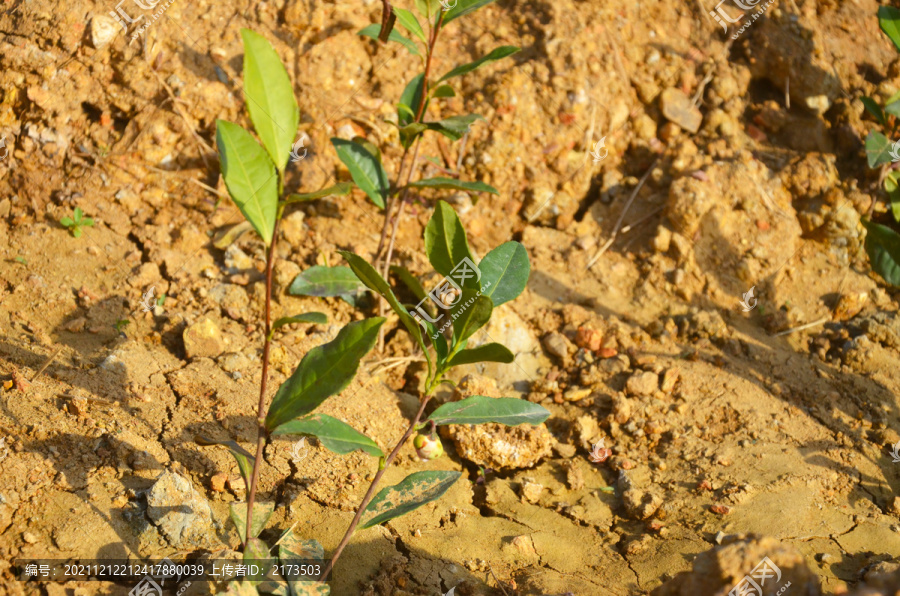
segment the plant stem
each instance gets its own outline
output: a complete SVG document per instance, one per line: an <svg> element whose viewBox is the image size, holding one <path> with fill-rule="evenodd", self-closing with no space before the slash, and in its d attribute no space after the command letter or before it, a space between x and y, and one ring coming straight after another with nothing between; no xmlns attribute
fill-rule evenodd
<svg viewBox="0 0 900 596"><path fill-rule="evenodd" d="M265 305L265 338L262 361L262 374L258 406L258 431L257 446L248 496L247 506L246 527L244 543L245 548L251 536L253 512L263 451L267 436L264 412L265 412L266 392L271 339L271 304L273 269L278 225L280 218L276 218L273 230L272 240L266 255L266 275L265 282L266 286Z"/></svg>
<svg viewBox="0 0 900 596"><path fill-rule="evenodd" d="M358 509L348 529L318 581L324 581L351 538L367 506L373 497L376 488L387 468L392 462L401 448L413 433L431 397L427 393L415 417L402 437L384 462L383 467L377 472Z"/></svg>

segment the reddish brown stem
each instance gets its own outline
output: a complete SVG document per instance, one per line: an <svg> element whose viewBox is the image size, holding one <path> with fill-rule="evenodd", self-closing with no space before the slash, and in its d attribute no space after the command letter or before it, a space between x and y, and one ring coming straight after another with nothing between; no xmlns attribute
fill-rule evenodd
<svg viewBox="0 0 900 596"><path fill-rule="evenodd" d="M273 229L272 241L266 254L266 273L265 282L266 286L265 305L265 338L262 361L262 374L258 406L258 434L257 445L247 503L247 516L244 544L245 548L251 536L253 512L253 507L256 495L259 474L264 447L268 433L265 424L266 391L271 338L271 304L273 269L278 223L277 217Z"/></svg>
<svg viewBox="0 0 900 596"><path fill-rule="evenodd" d="M365 510L374 495L375 490L382 477L402 447L415 430L431 396L427 395L422 402L415 417L402 437L385 461L383 466L376 474L357 511L348 529L322 574L318 580L324 581L349 541Z"/></svg>

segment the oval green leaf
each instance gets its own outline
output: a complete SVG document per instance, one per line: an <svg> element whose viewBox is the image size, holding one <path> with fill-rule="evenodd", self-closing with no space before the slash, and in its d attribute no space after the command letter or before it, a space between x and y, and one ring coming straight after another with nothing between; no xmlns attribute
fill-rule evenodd
<svg viewBox="0 0 900 596"><path fill-rule="evenodd" d="M274 511L275 502L254 502L253 517L251 528L251 539L256 538L263 529ZM247 502L238 502L230 504L230 516L236 527L242 543L246 542L245 537L247 518ZM264 558L268 556L268 549L266 548L264 556L257 558Z"/></svg>
<svg viewBox="0 0 900 596"><path fill-rule="evenodd" d="M900 50L900 10L890 6L880 6L877 13L880 27L884 33L888 36L898 50Z"/></svg>
<svg viewBox="0 0 900 596"><path fill-rule="evenodd" d="M443 177L435 177L411 183L408 187L419 188L450 189L474 192L487 192L493 194L500 194L495 188L482 182L478 181L472 182Z"/></svg>
<svg viewBox="0 0 900 596"><path fill-rule="evenodd" d="M865 108L880 124L885 125L885 117L884 112L879 104L873 98L864 96L860 98Z"/></svg>
<svg viewBox="0 0 900 596"><path fill-rule="evenodd" d="M363 529L377 525L403 515L441 497L460 477L462 473L447 471L423 471L411 474L398 484L381 490L372 500L366 508L365 512L369 516L358 526Z"/></svg>
<svg viewBox="0 0 900 596"><path fill-rule="evenodd" d="M449 276L452 270L465 259L469 259L474 265L474 259L468 245L465 231L456 213L450 205L444 201L439 201L427 226L424 233L425 250L430 262L436 271L445 276ZM469 278L467 282L477 283L473 278Z"/></svg>
<svg viewBox="0 0 900 596"><path fill-rule="evenodd" d="M280 172L284 170L297 132L299 121L299 110L289 77L277 53L269 42L262 36L248 29L242 29L241 33L244 44L244 93L246 100L246 105L255 129L273 162Z"/></svg>
<svg viewBox="0 0 900 596"><path fill-rule="evenodd" d="M393 6L393 10L400 24L411 33L418 37L422 42L427 43L427 40L424 31L416 18L411 11Z"/></svg>
<svg viewBox="0 0 900 596"><path fill-rule="evenodd" d="M327 317L324 313L318 312L310 312L288 317L283 317L276 320L272 326L272 331L273 331L283 326L296 323L327 324Z"/></svg>
<svg viewBox="0 0 900 596"><path fill-rule="evenodd" d="M516 359L511 351L500 343L490 343L476 348L463 350L454 355L448 363L449 368L466 364L484 362L492 362L511 363Z"/></svg>
<svg viewBox="0 0 900 596"><path fill-rule="evenodd" d="M343 196L349 194L353 187L351 183L347 182L343 182L309 193L295 193L291 194L286 198L285 202L289 203L304 202L326 197L331 196Z"/></svg>
<svg viewBox="0 0 900 596"><path fill-rule="evenodd" d="M337 266L329 267L316 265L302 272L295 278L288 290L288 294L321 297L328 297L357 294L365 290L365 285L361 283L352 269L346 266Z"/></svg>
<svg viewBox="0 0 900 596"><path fill-rule="evenodd" d="M865 242L865 249L868 255L872 269L876 272L887 282L896 287L900 287L900 234L883 225L862 219L861 222L867 231Z"/></svg>
<svg viewBox="0 0 900 596"><path fill-rule="evenodd" d="M398 316L401 322L420 347L425 355L430 369L431 365L430 356L425 346L420 327L409 313L397 299L390 287L377 271L366 261L354 253L347 251L338 251L348 262L351 268L358 278L370 289L384 297L393 310Z"/></svg>
<svg viewBox="0 0 900 596"><path fill-rule="evenodd" d="M265 426L270 431L293 419L310 413L327 398L340 392L350 383L358 368L360 361L374 346L379 330L385 319L380 316L351 323L341 329L334 340L311 350L306 354L292 375L279 388L274 397L266 418Z"/></svg>
<svg viewBox="0 0 900 596"><path fill-rule="evenodd" d="M378 458L385 455L374 441L340 420L324 414L313 414L313 415L287 422L271 431L273 435L298 434L316 436L324 446L333 452L342 455L359 449Z"/></svg>
<svg viewBox="0 0 900 596"><path fill-rule="evenodd" d="M502 59L518 52L520 48L513 46L502 46L495 49L485 56L472 62L455 68L439 79L439 82L447 80L454 77L463 75L475 70L484 64Z"/></svg>
<svg viewBox="0 0 900 596"><path fill-rule="evenodd" d="M422 56L415 43L395 30L392 29L387 40L402 44L411 53L417 56ZM357 34L363 36L378 40L381 28L381 24L372 24L359 31Z"/></svg>
<svg viewBox="0 0 900 596"><path fill-rule="evenodd" d="M444 20L445 24L459 17L474 11L484 6L493 2L495 0L458 0L456 6L445 13Z"/></svg>
<svg viewBox="0 0 900 596"><path fill-rule="evenodd" d="M525 248L520 242L510 241L495 248L486 255L478 265L481 275L482 294L490 298L495 307L517 298L525 288L530 274L530 262Z"/></svg>
<svg viewBox="0 0 900 596"><path fill-rule="evenodd" d="M387 174L380 160L360 144L334 137L331 141L340 159L348 169L353 180L377 206L383 209L389 192L390 185Z"/></svg>
<svg viewBox="0 0 900 596"><path fill-rule="evenodd" d="M403 111L398 108L398 120L401 127L406 125L414 121L418 113L418 109L424 90L424 73L420 73L413 78L407 85L401 95L400 100L400 104L406 107L408 111ZM427 107L427 101L422 111L423 115Z"/></svg>
<svg viewBox="0 0 900 596"><path fill-rule="evenodd" d="M891 154L892 146L891 142L882 133L875 131L871 131L867 137L865 143L865 148L868 164L871 169L882 164L891 162L892 158Z"/></svg>
<svg viewBox="0 0 900 596"><path fill-rule="evenodd" d="M549 417L550 412L538 404L516 398L493 398L477 395L460 401L447 403L436 409L425 421L433 421L436 425L500 423L509 426L516 426L522 424L539 425Z"/></svg>
<svg viewBox="0 0 900 596"><path fill-rule="evenodd" d="M244 216L259 234L267 246L271 244L278 205L277 177L274 164L264 150L248 132L238 125L222 120L217 120L217 145L219 152L223 179L230 195Z"/></svg>
<svg viewBox="0 0 900 596"><path fill-rule="evenodd" d="M470 288L463 288L461 296L450 312L453 323L453 347L460 346L479 329L485 325L490 318L493 307L491 299L483 295L478 295L478 291Z"/></svg>
<svg viewBox="0 0 900 596"><path fill-rule="evenodd" d="M477 114L467 114L469 115L453 116L434 122L427 122L425 123L429 129L437 131L454 141L459 140L463 136L469 132L470 126L477 120L484 118Z"/></svg>

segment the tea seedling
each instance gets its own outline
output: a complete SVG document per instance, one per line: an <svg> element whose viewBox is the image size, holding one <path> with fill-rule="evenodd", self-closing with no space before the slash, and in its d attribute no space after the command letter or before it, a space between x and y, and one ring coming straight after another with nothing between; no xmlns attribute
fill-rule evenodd
<svg viewBox="0 0 900 596"><path fill-rule="evenodd" d="M291 323L324 323L322 313L305 313L271 322L272 279L279 222L287 204L334 194L348 194L350 185L341 184L308 194L284 193L284 171L300 116L288 75L274 49L263 37L246 29L241 31L244 43L244 91L249 115L261 143L238 124L217 120L217 141L224 182L232 199L266 245L264 336L255 455L232 440L196 436L199 445L224 445L234 457L247 489L247 502L232 504L230 514L242 543L244 561L324 559L324 552L318 541L301 539L291 528L270 548L259 537L274 509L274 503L256 502L263 450L269 438L279 435L315 436L324 447L340 455L359 450L379 459L378 471L335 553L317 579L323 582L356 529L376 526L440 497L461 476L459 472L425 470L413 473L397 484L374 494L384 473L409 438L428 423L429 457L440 457L442 449L434 429L447 424L541 424L550 414L544 408L521 399L477 396L439 406L422 422L433 393L451 367L480 362L513 362L513 353L495 342L468 349L469 338L488 323L494 306L514 299L525 289L530 267L525 249L517 242L507 242L488 253L476 267L459 217L448 204L440 201L425 231L425 250L435 271L458 281L452 301L437 302L447 313L439 314L419 303L414 315L398 301L390 286L373 266L356 254L342 250L352 276L334 280L348 294L362 286L384 297L427 360L428 371L419 410L402 437L387 456L376 443L341 420L315 411L327 399L343 391L353 378L363 357L373 348L385 319L377 316L345 325L333 340L309 351L267 405L267 384L271 345L276 329ZM329 594L329 587L307 576L272 575L265 580L243 581L237 589L250 594L265 592L285 594L285 581L292 594ZM460 0L459 5L473 10L486 1ZM437 15L437 29L446 17Z"/></svg>
<svg viewBox="0 0 900 596"><path fill-rule="evenodd" d="M73 217L64 217L60 219L59 223L70 231L73 237L78 238L82 235L81 227L86 227L93 226L94 220L89 217L83 217L83 210L79 207L75 207Z"/></svg>
<svg viewBox="0 0 900 596"><path fill-rule="evenodd" d="M879 169L879 180L888 196L893 217L896 222L900 222L900 172L897 168L897 164L900 160L900 140L893 142L883 132L874 130L866 137L865 148L869 167ZM862 223L867 231L865 246L872 268L891 285L900 287L900 235L889 226L862 219ZM886 101L883 107L872 97L863 97L861 100L866 109L888 134L892 139L897 131L900 117L900 90ZM900 50L900 10L887 6L883 6L878 9L879 24L882 30L890 39L898 50Z"/></svg>

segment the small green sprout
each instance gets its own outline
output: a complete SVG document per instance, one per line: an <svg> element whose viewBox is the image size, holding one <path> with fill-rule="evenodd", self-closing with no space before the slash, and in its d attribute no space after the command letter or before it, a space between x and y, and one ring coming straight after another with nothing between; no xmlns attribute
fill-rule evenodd
<svg viewBox="0 0 900 596"><path fill-rule="evenodd" d="M94 220L89 217L83 217L83 210L79 207L74 208L74 218L64 217L60 219L59 223L70 231L73 237L78 238L83 234L81 228L87 226L93 226Z"/></svg>

